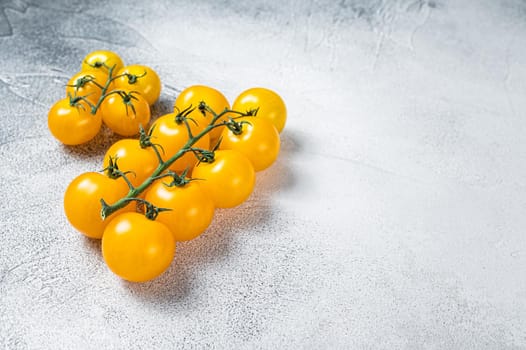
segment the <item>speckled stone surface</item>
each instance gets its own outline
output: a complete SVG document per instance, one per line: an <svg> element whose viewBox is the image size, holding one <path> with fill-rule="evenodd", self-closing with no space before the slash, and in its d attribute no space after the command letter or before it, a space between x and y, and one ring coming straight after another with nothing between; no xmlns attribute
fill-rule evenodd
<svg viewBox="0 0 526 350"><path fill-rule="evenodd" d="M253 349L526 349L526 3L519 0L390 0L197 1L46 1L0 0L0 186L1 190L0 299L0 347L7 349ZM47 131L47 111L54 101L64 96L64 83L79 69L82 56L95 49L116 50L127 63L143 63L157 70L163 81L162 97L153 109L156 116L171 110L175 97L186 86L203 83L220 89L231 101L246 88L263 85L279 92L288 104L289 116L279 159L273 167L258 174L256 191L242 207L218 212L210 229L200 238L178 246L177 257L169 270L156 281L143 284L125 283L108 271L100 255L100 244L84 238L68 225L62 210L62 195L68 183L81 172L100 169L104 150L117 139L107 129L88 145L64 148Z"/></svg>

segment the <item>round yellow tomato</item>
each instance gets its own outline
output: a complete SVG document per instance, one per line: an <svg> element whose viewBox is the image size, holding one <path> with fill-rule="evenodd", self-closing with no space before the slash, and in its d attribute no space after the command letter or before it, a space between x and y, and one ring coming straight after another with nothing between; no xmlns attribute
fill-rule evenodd
<svg viewBox="0 0 526 350"><path fill-rule="evenodd" d="M108 223L109 219L105 220L101 219L101 198L107 203L112 204L127 194L129 190L128 186L122 178L112 179L100 173L90 172L79 175L73 180L66 189L64 197L64 208L66 216L71 225L86 236L98 239L102 237L104 229ZM120 209L117 213L134 210L134 205L130 204L124 208Z"/></svg>
<svg viewBox="0 0 526 350"><path fill-rule="evenodd" d="M86 55L82 62L81 70L88 70L97 69L102 71L108 74L110 68L113 67L113 75L124 66L122 59L114 52L105 50L98 50L90 53Z"/></svg>
<svg viewBox="0 0 526 350"><path fill-rule="evenodd" d="M64 98L55 103L48 112L48 127L53 136L62 143L68 145L78 145L89 141L94 138L99 131L102 123L101 119L101 115L98 111L94 115L90 113L91 107L83 101L72 103L70 98Z"/></svg>
<svg viewBox="0 0 526 350"><path fill-rule="evenodd" d="M222 139L219 149L231 149L236 150L242 153L250 160L253 165L255 170L259 171L267 168L275 161L279 153L280 145L280 139L278 131L272 123L265 118L257 117L247 117L240 120L241 131L235 132L226 127L222 134Z"/></svg>
<svg viewBox="0 0 526 350"><path fill-rule="evenodd" d="M233 104L232 109L241 112L248 112L257 110L257 116L260 117L269 119L275 126L279 133L282 131L285 125L287 117L287 112L285 104L281 97L273 91L265 88L257 87L246 90L241 93L236 99Z"/></svg>
<svg viewBox="0 0 526 350"><path fill-rule="evenodd" d="M154 123L151 128L151 142L162 146L161 154L164 162L174 155L188 142L189 138L187 128L183 122L177 122L175 113L171 113L159 117ZM187 152L170 166L170 169L177 172L180 172L186 169L190 170L197 162L197 159L192 152ZM207 133L192 146L198 148L205 149L209 149L209 135ZM189 125L194 135L200 130L189 120Z"/></svg>
<svg viewBox="0 0 526 350"><path fill-rule="evenodd" d="M253 166L246 156L239 152L234 150L220 150L215 152L214 160L211 162L202 162L195 166L192 172L192 178L201 179L200 184L209 194L217 208L228 208L237 206L247 199L253 191L255 184L255 171Z"/></svg>
<svg viewBox="0 0 526 350"><path fill-rule="evenodd" d="M169 178L164 178L155 182L148 191L144 199L157 207L168 208L173 210L160 212L156 220L165 224L172 232L176 241L187 241L195 238L205 231L210 224L214 214L214 205L212 200L197 181L192 181L181 186L174 185L169 187L164 183L169 183Z"/></svg>
<svg viewBox="0 0 526 350"><path fill-rule="evenodd" d="M115 91L120 91L123 93L110 93L101 104L100 108L103 122L114 132L122 136L132 136L138 134L141 126L146 129L151 117L149 104L140 93L127 90L112 90Z"/></svg>
<svg viewBox="0 0 526 350"><path fill-rule="evenodd" d="M197 108L202 100L217 114L221 113L226 109L230 109L230 104L224 95L219 91L211 87L200 85L194 85L183 90L176 98L174 109L175 113L177 113L186 109L191 106L196 108L188 117L193 119L198 125L200 129L204 129L211 121L213 116L209 112L205 112L205 115ZM218 140L222 131L222 127L217 127L210 132L210 142L211 146L214 146ZM228 119L228 115L224 115L218 122L224 121Z"/></svg>
<svg viewBox="0 0 526 350"><path fill-rule="evenodd" d="M102 253L105 261L112 272L126 280L134 282L143 282L155 278L164 272L170 265L174 257L176 244L172 234L166 226L159 222L147 219L144 215L137 213L123 213L112 219L105 229L102 239Z"/></svg>
<svg viewBox="0 0 526 350"><path fill-rule="evenodd" d="M115 85L117 89L123 89L136 91L140 92L150 105L152 105L156 102L160 95L161 87L161 82L159 77L155 71L149 67L142 65L130 65L122 68L116 74Z"/></svg>
<svg viewBox="0 0 526 350"><path fill-rule="evenodd" d="M103 160L103 168L107 168L110 163L110 157L116 162L119 170L123 172L129 172L126 176L135 187L139 186L141 184L149 177L159 164L157 157L151 147L142 148L138 139L121 139L113 144L107 151Z"/></svg>
<svg viewBox="0 0 526 350"><path fill-rule="evenodd" d="M99 70L85 70L87 71L82 71L74 75L69 81L66 87L66 94L73 97L78 96L85 97L88 101L94 105L96 105L101 96L102 90L105 85L108 78L107 74Z"/></svg>

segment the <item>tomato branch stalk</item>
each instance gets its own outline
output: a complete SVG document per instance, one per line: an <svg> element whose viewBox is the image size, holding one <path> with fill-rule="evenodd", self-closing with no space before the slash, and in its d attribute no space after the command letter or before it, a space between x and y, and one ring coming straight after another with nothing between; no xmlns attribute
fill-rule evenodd
<svg viewBox="0 0 526 350"><path fill-rule="evenodd" d="M211 151L193 148L193 145L213 129L222 126L228 126L235 123L235 119L250 116L252 114L226 109L217 115L206 103L201 102L198 108L201 113L207 112L211 114L212 118L209 124L201 131L195 135L191 132L189 125L190 118L185 117L194 109L190 107L177 115L176 118L180 122L184 122L187 128L189 138L185 145L170 158L163 162L157 149L158 145L149 143L159 157L159 165L153 172L141 185L134 187L127 180L130 189L127 195L112 204L107 203L101 198L101 216L103 220L125 206L131 201L136 200L139 195L143 192L156 180L176 161L188 152L193 152L200 161L213 161L213 152L217 146ZM229 120L218 122L219 119L228 114L235 114L235 117L230 117Z"/></svg>
<svg viewBox="0 0 526 350"><path fill-rule="evenodd" d="M121 90L114 90L108 93L107 92L109 88L111 83L120 77L127 76L130 81L134 78L133 80L134 82L146 75L146 71L143 75L137 76L132 76L129 74L122 74L114 76L113 75L116 65L110 67L104 63L100 63L99 65L94 65L91 67L96 68L105 67L108 71L108 78L103 86L93 79L84 79L81 83L91 82L101 89L101 95L96 104L93 103L86 99L87 96L73 96L76 100L77 98L81 99L89 105L91 109L91 114L96 114L102 103L110 94L118 93L123 99L126 103L126 99L134 98L131 94L127 94ZM78 87L76 87L76 91Z"/></svg>

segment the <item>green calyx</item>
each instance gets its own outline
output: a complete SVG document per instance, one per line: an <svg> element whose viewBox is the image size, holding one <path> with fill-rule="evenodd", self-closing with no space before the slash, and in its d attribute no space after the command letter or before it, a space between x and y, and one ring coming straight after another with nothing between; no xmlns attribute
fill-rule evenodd
<svg viewBox="0 0 526 350"><path fill-rule="evenodd" d="M128 80L128 84L136 84L140 78L141 78L147 75L146 69L143 74L139 75L129 74L131 73L125 73L125 77L126 76Z"/></svg>

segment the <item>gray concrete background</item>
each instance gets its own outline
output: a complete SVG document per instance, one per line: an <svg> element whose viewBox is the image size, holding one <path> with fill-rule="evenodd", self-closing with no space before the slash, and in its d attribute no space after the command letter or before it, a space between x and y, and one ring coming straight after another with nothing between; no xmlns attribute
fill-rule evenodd
<svg viewBox="0 0 526 350"><path fill-rule="evenodd" d="M0 262L0 347L8 349L192 348L365 349L526 349L526 2L518 0L449 1L445 0L349 1L154 1L44 1L0 0L0 184L2 192ZM277 90L288 104L289 117L278 162L270 169L258 175L256 192L239 209L219 211L211 228L201 238L178 246L177 258L167 273L149 284L129 284L111 274L102 261L99 244L83 238L68 225L62 211L63 189L80 172L99 169L104 151L116 138L106 131L86 146L70 148L58 144L47 131L47 112L52 103L64 95L63 85L79 68L83 55L98 48L117 51L127 63L145 63L158 71L164 84L161 100L155 107L156 116L170 110L176 95L186 86L201 83L221 89L230 100L247 87L264 86Z"/></svg>

